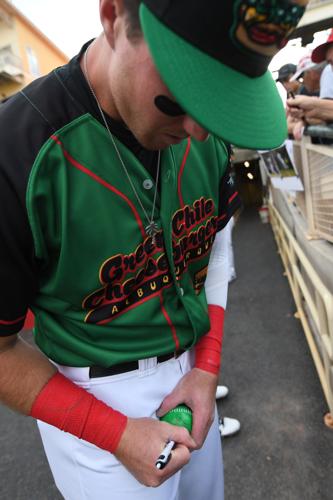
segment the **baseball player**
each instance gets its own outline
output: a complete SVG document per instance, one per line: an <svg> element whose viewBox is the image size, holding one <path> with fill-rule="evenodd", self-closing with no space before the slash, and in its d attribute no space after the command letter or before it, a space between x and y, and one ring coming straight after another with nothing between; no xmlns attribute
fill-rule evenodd
<svg viewBox="0 0 333 500"><path fill-rule="evenodd" d="M99 0L103 33L95 40L84 45L80 53L66 65L37 80L0 107L1 152L0 159L1 190L0 205L1 260L0 345L0 399L10 407L37 419L48 460L60 492L68 500L176 500L223 499L222 459L215 404L227 291L227 260L224 227L240 203L229 178L227 148L220 138L240 146L264 149L281 145L286 133L283 107L267 66L304 11L304 1L144 0ZM193 413L193 432L157 419L183 402ZM40 350L31 349L17 336L29 307L35 313L35 340ZM170 440L176 443L168 463L159 470L155 465L157 457Z"/></svg>

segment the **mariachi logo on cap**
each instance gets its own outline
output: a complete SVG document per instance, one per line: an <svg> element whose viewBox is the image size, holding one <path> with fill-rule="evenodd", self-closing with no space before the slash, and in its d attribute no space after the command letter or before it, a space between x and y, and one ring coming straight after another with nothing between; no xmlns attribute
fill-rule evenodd
<svg viewBox="0 0 333 500"><path fill-rule="evenodd" d="M303 14L309 0L241 0L236 3L236 13L237 25L234 30L234 36L239 43L255 52L259 53L265 56L273 57L277 51L286 45L287 41L286 39L296 26Z"/></svg>

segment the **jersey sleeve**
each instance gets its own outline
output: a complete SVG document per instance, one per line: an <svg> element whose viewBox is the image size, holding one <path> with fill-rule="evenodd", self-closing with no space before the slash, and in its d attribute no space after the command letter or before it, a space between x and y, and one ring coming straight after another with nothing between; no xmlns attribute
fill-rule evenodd
<svg viewBox="0 0 333 500"><path fill-rule="evenodd" d="M17 195L9 179L4 176L2 169L0 169L0 183L1 187L0 206L0 257L1 261L0 272L1 295L0 312L0 336L18 333L22 329L28 308L36 289L36 275L33 254L32 238L24 209L20 203Z"/></svg>
<svg viewBox="0 0 333 500"><path fill-rule="evenodd" d="M34 254L33 242L25 206L25 196L28 174L24 166L24 149L18 142L18 136L14 133L17 128L13 122L15 114L8 114L2 107L8 104L1 104L0 115L0 133L2 138L0 148L0 274L0 336L7 336L17 333L22 329L29 305L32 301L37 288L37 275Z"/></svg>

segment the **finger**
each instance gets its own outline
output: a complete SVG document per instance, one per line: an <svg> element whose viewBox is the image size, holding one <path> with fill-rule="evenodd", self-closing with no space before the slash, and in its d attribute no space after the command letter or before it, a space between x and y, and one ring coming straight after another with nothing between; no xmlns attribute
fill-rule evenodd
<svg viewBox="0 0 333 500"><path fill-rule="evenodd" d="M315 109L311 109L311 110L306 111L305 116L305 118L304 118L307 124L312 124L314 125L322 123L322 121L318 116L318 114L316 110Z"/></svg>
<svg viewBox="0 0 333 500"><path fill-rule="evenodd" d="M307 124L310 125L321 125L326 123L324 121L317 118L307 118L306 121Z"/></svg>
<svg viewBox="0 0 333 500"><path fill-rule="evenodd" d="M304 125L303 123L299 123L299 124L295 126L293 133L294 136L296 140L301 140L301 139L303 135L304 129Z"/></svg>
<svg viewBox="0 0 333 500"><path fill-rule="evenodd" d="M179 395L178 397L177 394L171 393L170 395L166 396L166 397L162 402L161 406L159 408L156 413L157 416L160 417L164 416L166 413L180 404L184 402L182 397L181 399Z"/></svg>
<svg viewBox="0 0 333 500"><path fill-rule="evenodd" d="M201 447L206 437L212 422L211 414L195 413L194 411L193 420L193 425L191 434L196 444L196 449Z"/></svg>
<svg viewBox="0 0 333 500"><path fill-rule="evenodd" d="M171 439L177 443L177 447L179 445L183 445L187 447L189 449L193 449L196 447L196 443L192 436L185 427L180 427L173 425L169 424L169 439Z"/></svg>
<svg viewBox="0 0 333 500"><path fill-rule="evenodd" d="M304 111L296 108L295 108L291 110L290 115L294 118L298 119L302 119L302 118L304 115Z"/></svg>
<svg viewBox="0 0 333 500"><path fill-rule="evenodd" d="M288 98L286 102L289 107L295 107L299 106L299 101L297 97L293 98Z"/></svg>
<svg viewBox="0 0 333 500"><path fill-rule="evenodd" d="M167 464L166 463L165 469L166 473L170 476L179 470L185 465L189 462L191 455L189 449L185 446L181 444L177 444L177 446L172 450L171 454L171 458Z"/></svg>

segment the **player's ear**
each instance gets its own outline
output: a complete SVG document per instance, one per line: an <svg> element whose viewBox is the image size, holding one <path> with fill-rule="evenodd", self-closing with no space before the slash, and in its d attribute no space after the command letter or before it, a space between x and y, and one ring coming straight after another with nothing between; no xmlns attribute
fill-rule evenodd
<svg viewBox="0 0 333 500"><path fill-rule="evenodd" d="M103 28L104 33L108 42L113 49L115 45L115 40L117 32L117 23L120 19L124 17L124 9L123 0L100 0L99 11L100 9L100 17Z"/></svg>

